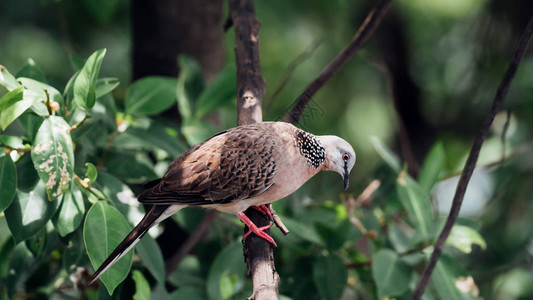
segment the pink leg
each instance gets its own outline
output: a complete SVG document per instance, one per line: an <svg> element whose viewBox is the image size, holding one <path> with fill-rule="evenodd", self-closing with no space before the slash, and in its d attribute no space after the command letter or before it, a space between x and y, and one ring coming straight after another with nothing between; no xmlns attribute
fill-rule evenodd
<svg viewBox="0 0 533 300"><path fill-rule="evenodd" d="M270 227L270 225L264 226L263 226L259 228L242 212L240 212L236 214L236 216L247 225L250 230L250 231L243 236L243 239L247 237L250 233L251 232L255 233L258 237L262 238L271 243L275 246L277 247L277 245L271 236L270 236L263 231L264 230Z"/></svg>
<svg viewBox="0 0 533 300"><path fill-rule="evenodd" d="M265 215L266 213L270 219L271 220L273 219L272 215L270 211L266 205L262 205L258 206L250 206L254 209L260 212Z"/></svg>
<svg viewBox="0 0 533 300"><path fill-rule="evenodd" d="M258 227L259 230L262 231L263 231L271 227L271 225L265 225L267 226ZM243 235L243 240L247 238L252 232L250 229L248 232Z"/></svg>

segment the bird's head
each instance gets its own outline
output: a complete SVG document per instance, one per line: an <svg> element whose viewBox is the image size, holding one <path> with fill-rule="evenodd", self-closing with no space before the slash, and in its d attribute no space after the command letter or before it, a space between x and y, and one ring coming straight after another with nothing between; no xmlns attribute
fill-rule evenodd
<svg viewBox="0 0 533 300"><path fill-rule="evenodd" d="M325 149L325 158L323 170L335 171L343 177L345 191L347 190L349 183L349 175L356 161L356 155L351 145L343 139L336 136L319 136L321 143Z"/></svg>

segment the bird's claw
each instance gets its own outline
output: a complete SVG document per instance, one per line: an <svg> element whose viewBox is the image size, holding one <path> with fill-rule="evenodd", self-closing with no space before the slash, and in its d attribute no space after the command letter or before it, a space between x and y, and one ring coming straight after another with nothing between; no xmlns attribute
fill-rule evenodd
<svg viewBox="0 0 533 300"><path fill-rule="evenodd" d="M269 208L265 205L261 205L259 206L250 206L254 209L260 212L264 215L267 215L271 221L272 219L273 221L273 217L271 213Z"/></svg>
<svg viewBox="0 0 533 300"><path fill-rule="evenodd" d="M269 242L275 246L276 247L278 246L277 245L271 236L263 231L271 227L271 224L265 226L259 227L258 227L242 212L236 214L238 218L242 221L248 226L249 230L243 237L243 240L247 238L252 232L256 234L259 237Z"/></svg>
<svg viewBox="0 0 533 300"><path fill-rule="evenodd" d="M258 237L262 238L271 243L276 247L277 247L277 245L271 236L263 231L271 227L270 223L269 225L264 226L260 227L254 227L258 230L254 231L255 230L251 229L243 236L243 240L247 238L252 232L256 234Z"/></svg>

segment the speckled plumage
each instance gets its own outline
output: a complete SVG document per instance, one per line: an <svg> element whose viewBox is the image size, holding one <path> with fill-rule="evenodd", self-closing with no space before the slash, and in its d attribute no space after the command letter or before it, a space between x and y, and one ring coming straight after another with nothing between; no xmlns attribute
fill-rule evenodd
<svg viewBox="0 0 533 300"><path fill-rule="evenodd" d="M350 145L340 138L332 136L315 136L299 129L289 123L279 122L265 122L242 126L226 130L193 147L178 157L169 167L165 175L160 179L147 184L147 190L137 197L140 202L153 205L144 218L102 264L91 279L90 284L135 245L142 236L153 226L183 208L190 205L208 207L236 215L249 225L249 220L242 212L251 206L267 204L287 196L296 190L313 176L321 170L333 170L344 176L346 186L348 174L355 162L355 154ZM272 239L256 228L253 232L274 243ZM353 157L343 162L341 157L347 154Z"/></svg>
<svg viewBox="0 0 533 300"><path fill-rule="evenodd" d="M275 147L285 141L272 129L274 123L260 123L247 126L238 127L222 132L202 143L195 146L183 154L171 164L166 173L161 179L159 183L139 196L139 202L154 204L174 204L197 205L225 204L237 200L250 198L259 195L271 186L273 178L277 171L276 159L281 154L279 150L275 153Z"/></svg>
<svg viewBox="0 0 533 300"><path fill-rule="evenodd" d="M297 130L296 137L297 145L301 155L305 157L310 165L311 165L316 169L323 163L325 159L325 150L318 138L311 134L301 130Z"/></svg>

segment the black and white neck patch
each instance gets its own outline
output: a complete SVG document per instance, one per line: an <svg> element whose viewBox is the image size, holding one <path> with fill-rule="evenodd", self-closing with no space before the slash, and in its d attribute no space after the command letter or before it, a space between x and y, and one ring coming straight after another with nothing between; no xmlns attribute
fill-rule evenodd
<svg viewBox="0 0 533 300"><path fill-rule="evenodd" d="M318 138L311 134L301 130L298 130L297 135L296 133L297 147L299 148L300 154L306 158L308 163L314 167L315 169L319 167L321 163L323 163L325 159L325 149L321 144Z"/></svg>

